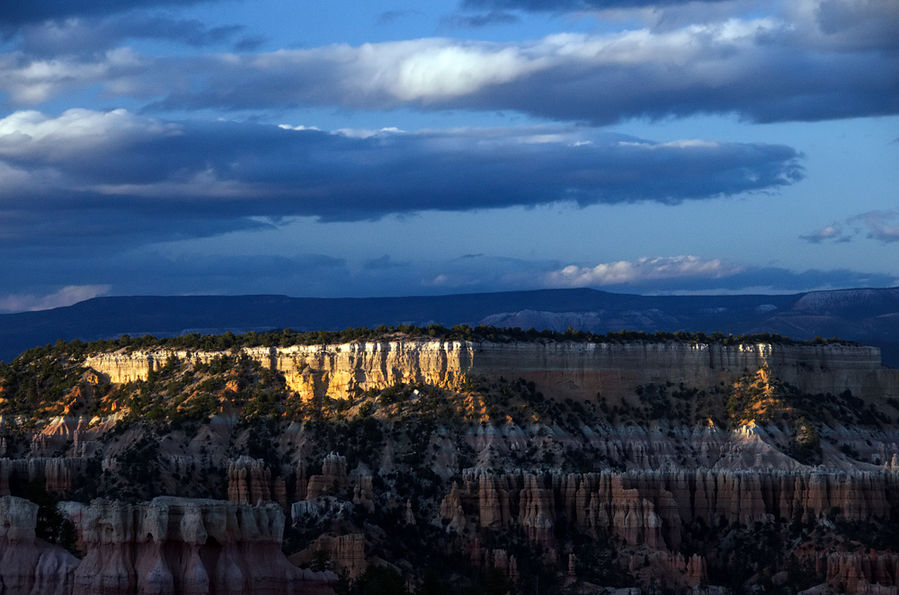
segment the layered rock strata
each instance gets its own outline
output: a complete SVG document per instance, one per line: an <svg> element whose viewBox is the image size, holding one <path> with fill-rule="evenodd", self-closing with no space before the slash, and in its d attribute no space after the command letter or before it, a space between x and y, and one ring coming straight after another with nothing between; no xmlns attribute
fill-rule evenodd
<svg viewBox="0 0 899 595"><path fill-rule="evenodd" d="M437 386L456 387L469 375L514 378L521 377L535 382L541 390L558 398L593 399L599 393L614 401L640 385L671 382L699 388L729 383L748 370L769 366L776 376L806 392L837 394L847 390L858 396L873 395L884 397L899 395L899 372L882 367L879 348L836 344L816 345L745 344L731 345L678 342L581 343L575 342L543 342L503 343L411 340L373 341L333 345L294 346L281 348L244 348L241 352L263 365L283 372L289 389L309 398L325 395L344 399L360 391L385 388L398 383L425 383ZM97 354L86 359L85 365L107 376L114 384L146 379L150 370L160 369L171 356L183 362L207 362L225 353L157 350Z"/></svg>

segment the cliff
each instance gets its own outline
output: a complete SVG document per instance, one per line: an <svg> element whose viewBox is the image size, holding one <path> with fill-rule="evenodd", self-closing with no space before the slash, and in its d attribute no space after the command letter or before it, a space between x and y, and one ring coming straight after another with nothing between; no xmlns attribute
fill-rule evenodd
<svg viewBox="0 0 899 595"><path fill-rule="evenodd" d="M402 383L458 388L468 376L522 378L535 382L541 391L559 398L594 399L598 392L614 403L640 385L669 382L702 388L731 383L746 371L768 366L778 378L808 393L841 393L848 390L857 395L892 397L899 395L899 371L883 368L878 348L837 344L819 345L742 344L736 345L677 342L584 343L572 342L534 342L500 343L456 341L400 340L277 348L244 348L240 352L266 367L283 372L288 389L311 399L325 395L344 399L366 390L380 390ZM171 356L188 363L207 363L223 353L161 350L95 354L85 359L85 365L107 376L114 384L147 379L150 370L159 370Z"/></svg>
<svg viewBox="0 0 899 595"><path fill-rule="evenodd" d="M13 538L7 538L0 556L17 556L26 571L7 573L33 592L38 584L61 592L328 592L338 572L360 593L377 577L424 592L435 576L459 592L526 592L538 585L540 590L591 594L612 587L690 593L709 585L712 592L774 591L777 587L851 593L888 592L899 585L899 404L895 371L881 367L877 349L849 345L543 341L502 343L405 339L218 351L124 350L96 353L83 360L52 348L14 366L0 423L0 495L5 495ZM60 547L68 545L53 507L76 529L77 558ZM31 383L31 370L45 371Z"/></svg>

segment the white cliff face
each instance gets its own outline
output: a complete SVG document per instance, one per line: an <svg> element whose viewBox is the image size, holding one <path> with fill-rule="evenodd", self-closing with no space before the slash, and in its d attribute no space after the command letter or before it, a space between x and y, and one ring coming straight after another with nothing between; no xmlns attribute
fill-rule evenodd
<svg viewBox="0 0 899 595"><path fill-rule="evenodd" d="M289 389L308 398L325 395L344 399L359 391L382 389L398 383L424 383L456 389L469 374L491 377L524 378L535 382L543 393L559 398L593 399L599 392L613 403L639 385L672 382L702 388L731 382L740 375L767 365L777 377L809 393L840 393L848 389L856 396L875 395L879 398L899 395L899 372L881 367L879 349L867 346L746 344L730 345L678 342L656 343L645 342L616 343L540 342L503 343L417 340L355 342L343 344L289 346L281 348L245 348L241 352L264 366L283 372ZM101 353L87 358L85 365L105 375L115 384L146 379L150 370L160 369L171 355L186 363L204 363L227 353L165 350Z"/></svg>

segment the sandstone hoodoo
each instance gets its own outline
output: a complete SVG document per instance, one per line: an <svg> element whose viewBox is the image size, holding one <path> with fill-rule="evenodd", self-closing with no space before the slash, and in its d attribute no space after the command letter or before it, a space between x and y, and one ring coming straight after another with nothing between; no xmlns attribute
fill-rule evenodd
<svg viewBox="0 0 899 595"><path fill-rule="evenodd" d="M413 592L545 592L594 593L618 587L653 592L897 592L899 572L899 372L882 366L878 349L836 341L796 342L776 337L553 333L481 328L404 328L324 334L276 333L215 337L146 338L56 345L31 350L0 368L0 578L7 591L29 593L277 593L361 593L387 585Z"/></svg>

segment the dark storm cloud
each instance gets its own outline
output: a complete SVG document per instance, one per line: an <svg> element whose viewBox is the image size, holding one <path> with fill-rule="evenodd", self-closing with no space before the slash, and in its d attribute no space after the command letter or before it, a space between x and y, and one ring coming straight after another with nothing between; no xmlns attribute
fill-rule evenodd
<svg viewBox="0 0 899 595"><path fill-rule="evenodd" d="M70 17L104 15L129 11L135 9L142 9L162 7L180 7L193 4L207 3L215 0L20 0L14 0L4 3L0 16L0 28L50 20L56 20Z"/></svg>
<svg viewBox="0 0 899 595"><path fill-rule="evenodd" d="M246 45L245 49L252 49L258 46L258 40L240 36L244 31L244 27L236 25L222 26L209 28L198 20L173 18L168 16L134 12L103 17L71 19L59 22L49 21L25 26L20 29L18 47L22 54L34 58L95 53L110 49L127 39L161 39L176 42L194 47L202 47L233 43L238 46Z"/></svg>
<svg viewBox="0 0 899 595"><path fill-rule="evenodd" d="M800 155L788 146L691 141L658 143L617 135L603 135L575 129L537 128L502 130L465 129L446 132L346 131L340 134L245 123L213 122L168 123L123 111L69 110L54 119L35 112L19 112L0 120L0 219L12 222L0 231L0 242L59 242L61 238L155 235L164 238L197 236L248 226L272 225L261 217L315 216L325 220L377 219L387 214L432 210L453 211L535 205L567 200L580 205L653 201L666 204L775 189L801 179Z"/></svg>

